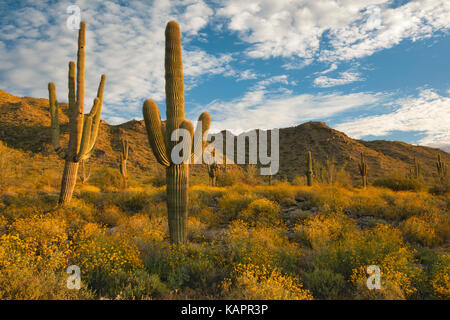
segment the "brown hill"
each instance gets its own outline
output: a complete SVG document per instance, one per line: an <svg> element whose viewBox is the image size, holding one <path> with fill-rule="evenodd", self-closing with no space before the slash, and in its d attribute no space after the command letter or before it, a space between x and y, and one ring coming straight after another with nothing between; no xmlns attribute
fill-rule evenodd
<svg viewBox="0 0 450 320"><path fill-rule="evenodd" d="M415 146L401 142L385 141L365 141L352 139L343 133L328 127L324 122L309 122L295 127L280 129L280 168L279 175L292 178L296 175L303 175L306 168L306 153L310 150L315 161L323 163L327 156L335 159L338 164L345 164L348 171L357 179L357 166L361 151L365 154L369 168L369 179L396 172L406 174L411 168L414 156L421 162L425 176L432 176L435 171L435 159L440 152L446 162L450 162L450 155L442 150L427 147ZM48 100L26 97L17 97L0 90L0 140L12 148L38 155L47 162L52 161L59 161L51 147L50 122L48 107ZM102 120L95 153L89 161L101 165L118 167L121 133L129 139L130 150L129 159L129 171L139 175L147 171L157 170L157 163L149 147L143 121L133 120L119 125L110 125ZM67 104L61 104L60 120L63 146L67 141ZM192 171L205 170L197 167Z"/></svg>

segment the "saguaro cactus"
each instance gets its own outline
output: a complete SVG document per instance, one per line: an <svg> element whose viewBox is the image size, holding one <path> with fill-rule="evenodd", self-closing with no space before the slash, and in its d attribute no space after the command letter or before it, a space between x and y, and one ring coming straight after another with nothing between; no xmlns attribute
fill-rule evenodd
<svg viewBox="0 0 450 320"><path fill-rule="evenodd" d="M127 171L127 164L129 147L127 138L122 138L121 143L120 165L120 171L122 176L124 189L128 188L127 187L127 178L128 180Z"/></svg>
<svg viewBox="0 0 450 320"><path fill-rule="evenodd" d="M413 175L415 179L419 179L421 176L421 171L422 171L420 162L415 156L414 158L414 162Z"/></svg>
<svg viewBox="0 0 450 320"><path fill-rule="evenodd" d="M93 106L88 116L84 117L84 101L85 47L86 42L85 37L86 26L85 22L81 22L79 31L78 44L76 82L75 84L75 62L69 61L69 72L68 79L69 95L68 93L69 107L68 113L69 119L69 141L67 150L63 150L60 145L60 132L58 114L58 105L56 97L56 88L54 83L50 82L48 86L51 121L52 137L52 143L56 152L61 158L65 160L65 165L62 180L59 202L61 204L65 204L70 202L76 182L79 162L84 160L90 157L94 150L98 132L102 105L104 88L106 76L102 75L98 89L97 96L94 100Z"/></svg>
<svg viewBox="0 0 450 320"><path fill-rule="evenodd" d="M171 158L172 149L179 141L172 141L171 137L173 132L180 128L188 130L193 138L193 124L185 118L184 105L184 82L183 78L180 27L176 21L171 21L166 26L165 35L166 39L165 48L165 73L166 109L167 121L161 122L159 109L154 101L149 99L144 102L143 113L148 136L153 153L160 164L166 167L167 199L169 230L172 243L186 243L187 237L188 195L189 167L187 163L175 164ZM201 140L203 148L205 133L209 130L211 119L210 115L205 112L200 115L197 130L201 130ZM192 139L188 145L192 148Z"/></svg>
<svg viewBox="0 0 450 320"><path fill-rule="evenodd" d="M364 190L367 186L367 165L364 158L364 155L361 151L361 160L360 164L358 164L359 169L362 180L362 186Z"/></svg>
<svg viewBox="0 0 450 320"><path fill-rule="evenodd" d="M436 166L439 179L440 177L441 182L444 182L445 178L447 174L447 170L445 162L443 162L440 154L438 154L438 160L437 158Z"/></svg>
<svg viewBox="0 0 450 320"><path fill-rule="evenodd" d="M306 171L307 183L308 186L312 186L313 182L313 175L314 177L313 169L313 165L312 160L311 151L308 152L307 163L307 167L308 167Z"/></svg>

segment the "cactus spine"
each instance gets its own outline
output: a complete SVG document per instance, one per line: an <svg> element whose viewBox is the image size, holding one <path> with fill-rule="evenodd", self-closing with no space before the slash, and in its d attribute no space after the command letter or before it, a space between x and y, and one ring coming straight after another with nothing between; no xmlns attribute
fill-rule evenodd
<svg viewBox="0 0 450 320"><path fill-rule="evenodd" d="M121 142L121 146L120 163L120 171L122 176L124 189L128 188L127 187L127 182L128 178L127 171L127 167L128 153L129 149L128 140L124 137Z"/></svg>
<svg viewBox="0 0 450 320"><path fill-rule="evenodd" d="M367 185L367 165L364 158L364 155L361 151L361 160L360 164L358 164L359 169L362 180L362 185L363 189L366 189Z"/></svg>
<svg viewBox="0 0 450 320"><path fill-rule="evenodd" d="M94 150L98 132L103 98L103 94L106 76L102 75L98 89L97 96L94 100L93 106L88 116L84 117L84 101L85 47L85 37L86 25L83 20L80 25L78 41L77 64L76 66L77 70L75 75L75 62L70 61L68 78L69 90L68 99L69 97L69 141L67 150L63 150L60 145L60 134L58 114L58 105L56 97L56 89L55 84L51 82L48 86L51 121L52 139L52 143L55 150L59 157L65 160L65 165L62 180L59 202L61 204L65 204L70 202L76 182L79 162L84 160L90 157Z"/></svg>
<svg viewBox="0 0 450 320"><path fill-rule="evenodd" d="M170 157L173 148L178 142L170 139L173 132L180 128L188 130L193 138L193 124L185 118L184 105L184 82L183 78L180 27L176 21L171 21L167 24L165 32L166 42L165 46L166 114L167 118L166 122L161 122L159 109L154 101L149 99L144 102L143 113L150 145L157 161L166 168L167 198L168 218L171 243L187 243L188 192L189 168L188 163L174 164ZM209 130L211 118L209 114L205 112L200 115L198 124L201 124L202 142L204 142L205 133ZM192 139L189 146L192 147Z"/></svg>
<svg viewBox="0 0 450 320"><path fill-rule="evenodd" d="M436 165L438 176L440 179L442 183L443 183L447 174L447 170L445 162L443 162L440 154L438 154L438 158L436 164Z"/></svg>
<svg viewBox="0 0 450 320"><path fill-rule="evenodd" d="M307 180L307 184L308 186L312 186L313 182L313 175L314 177L313 170L313 165L312 160L311 151L308 152L307 163L307 168L308 166L306 173Z"/></svg>

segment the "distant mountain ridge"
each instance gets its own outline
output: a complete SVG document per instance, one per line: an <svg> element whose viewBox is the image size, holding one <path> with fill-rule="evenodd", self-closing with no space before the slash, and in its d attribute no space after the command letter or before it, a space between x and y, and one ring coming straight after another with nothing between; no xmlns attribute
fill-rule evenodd
<svg viewBox="0 0 450 320"><path fill-rule="evenodd" d="M403 142L379 140L375 141L367 141L352 139L342 132L332 129L322 122L309 122L293 127L280 129L280 168L279 175L291 178L297 175L303 175L306 169L306 156L308 151L312 152L314 161L323 163L327 156L335 159L338 164L346 164L346 168L353 176L357 177L357 165L362 151L365 155L369 170L369 179L393 173L407 174L412 166L414 156L420 161L425 176L432 176L435 172L435 161L439 152L446 162L450 163L450 154L439 149L421 146L414 146ZM16 97L0 89L0 140L12 148L41 155L53 161L59 161L52 149L51 143L50 122L48 100L28 97ZM102 120L95 152L89 162L118 167L121 133L129 139L130 151L128 163L131 171L139 172L143 170L155 170L157 163L150 149L143 121L134 120L118 125L110 125ZM60 118L62 137L62 146L66 145L68 137L67 130L67 104L60 103ZM192 170L204 170L200 167Z"/></svg>

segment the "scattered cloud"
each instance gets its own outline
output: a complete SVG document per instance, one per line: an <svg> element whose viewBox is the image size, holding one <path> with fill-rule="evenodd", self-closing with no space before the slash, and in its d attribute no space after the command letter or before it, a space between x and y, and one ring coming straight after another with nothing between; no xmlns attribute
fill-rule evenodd
<svg viewBox="0 0 450 320"><path fill-rule="evenodd" d="M332 78L327 76L323 76L317 77L314 81L314 85L318 87L325 88L349 84L357 81L361 81L363 80L360 75L359 73L346 71L341 73L339 78ZM328 69L327 72L325 73L328 73Z"/></svg>
<svg viewBox="0 0 450 320"><path fill-rule="evenodd" d="M435 147L441 147L450 152L450 91L445 95L441 95L430 89L422 89L417 97L411 97L394 101L393 104L396 108L393 112L361 118L339 124L335 128L342 131L355 138L363 138L366 136L378 136L382 137L388 135L393 131L414 132L420 130L425 136L417 142L420 144Z"/></svg>
<svg viewBox="0 0 450 320"><path fill-rule="evenodd" d="M240 0L229 0L216 13L228 21L228 29L237 33L242 40L250 44L247 53L249 57L266 59L272 57L296 57L309 61L313 59L330 62L359 58L370 55L380 50L390 48L406 39L415 40L431 36L434 32L450 30L450 2L446 0L413 0L397 6L393 0L352 0L334 1L300 0L296 1L250 0L244 2ZM300 64L289 63L285 66L292 69ZM321 46L321 41L328 41L328 46Z"/></svg>
<svg viewBox="0 0 450 320"><path fill-rule="evenodd" d="M322 75L327 74L334 71L338 69L338 67L336 63L332 63L329 68L323 71L317 73L317 74L321 74Z"/></svg>
<svg viewBox="0 0 450 320"><path fill-rule="evenodd" d="M106 73L107 78L104 102L106 120L117 122L121 117L116 116L125 114L130 117L140 115L141 101L150 97L158 101L164 100L164 31L167 21L175 19L180 23L183 35L183 59L187 90L196 84L195 80L202 76L222 73L232 68L227 64L232 60L230 54L214 55L196 47L190 48L189 43L207 24L214 12L203 0L129 1L125 4L117 1L94 1L80 0L75 3L81 8L81 18L87 22L86 68L86 109L90 108L90 103L95 96L101 73ZM62 101L67 100L67 83L68 61L76 59L76 47L77 31L69 30L66 26L68 2L37 1L21 1L18 8L11 9L8 14L0 16L0 85L3 90L19 95L29 95L39 97L48 97L47 83L51 81L56 83L58 99Z"/></svg>
<svg viewBox="0 0 450 320"><path fill-rule="evenodd" d="M280 87L276 84L291 85L296 84L288 80L287 76L281 75L260 81L241 97L227 101L215 101L202 108L211 112L214 119L212 126L212 131L228 130L237 133L256 128L264 129L289 127L311 120L322 120L348 110L378 103L386 98L383 94L363 93L342 94L338 93L313 95L309 94L294 94L283 86Z"/></svg>

